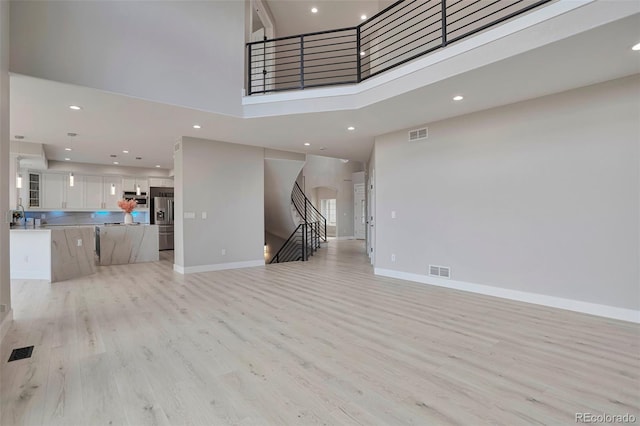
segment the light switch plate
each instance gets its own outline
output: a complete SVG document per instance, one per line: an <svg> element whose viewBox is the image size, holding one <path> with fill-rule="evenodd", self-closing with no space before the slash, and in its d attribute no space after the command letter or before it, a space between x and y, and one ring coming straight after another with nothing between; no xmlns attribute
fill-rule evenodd
<svg viewBox="0 0 640 426"><path fill-rule="evenodd" d="M396 218L396 211L392 211L391 214L391 218L394 219Z"/></svg>
<svg viewBox="0 0 640 426"><path fill-rule="evenodd" d="M78 239L77 242L77 246L80 247L82 246L82 239Z"/></svg>
<svg viewBox="0 0 640 426"><path fill-rule="evenodd" d="M184 219L195 219L195 213L193 212L184 212Z"/></svg>
<svg viewBox="0 0 640 426"><path fill-rule="evenodd" d="M203 220L204 219L207 219L207 212L202 212L201 216Z"/></svg>

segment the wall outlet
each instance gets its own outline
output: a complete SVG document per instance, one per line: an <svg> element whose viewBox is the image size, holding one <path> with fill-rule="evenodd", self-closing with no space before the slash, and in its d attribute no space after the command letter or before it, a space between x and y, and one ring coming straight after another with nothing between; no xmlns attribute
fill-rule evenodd
<svg viewBox="0 0 640 426"><path fill-rule="evenodd" d="M184 219L195 219L195 217L196 217L194 212L184 212Z"/></svg>
<svg viewBox="0 0 640 426"><path fill-rule="evenodd" d="M92 220L93 219L95 218L95 214L93 212L91 215Z"/></svg>
<svg viewBox="0 0 640 426"><path fill-rule="evenodd" d="M395 254L391 254L391 261L394 262L396 261L396 256Z"/></svg>
<svg viewBox="0 0 640 426"><path fill-rule="evenodd" d="M44 213L41 214L41 219L46 219L46 214Z"/></svg>
<svg viewBox="0 0 640 426"><path fill-rule="evenodd" d="M394 219L396 218L396 211L392 211L391 214L391 218Z"/></svg>
<svg viewBox="0 0 640 426"><path fill-rule="evenodd" d="M82 239L78 239L77 242L77 246L80 247L82 246Z"/></svg>
<svg viewBox="0 0 640 426"><path fill-rule="evenodd" d="M204 219L207 219L207 212L202 212L201 216L203 220Z"/></svg>
<svg viewBox="0 0 640 426"><path fill-rule="evenodd" d="M223 256L226 255L226 249L222 249L221 252L221 253Z"/></svg>

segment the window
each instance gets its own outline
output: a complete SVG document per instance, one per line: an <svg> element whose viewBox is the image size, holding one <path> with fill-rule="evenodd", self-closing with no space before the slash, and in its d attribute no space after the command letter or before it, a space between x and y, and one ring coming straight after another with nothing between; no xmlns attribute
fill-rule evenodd
<svg viewBox="0 0 640 426"><path fill-rule="evenodd" d="M321 199L321 213L327 220L327 225L336 226L336 199Z"/></svg>

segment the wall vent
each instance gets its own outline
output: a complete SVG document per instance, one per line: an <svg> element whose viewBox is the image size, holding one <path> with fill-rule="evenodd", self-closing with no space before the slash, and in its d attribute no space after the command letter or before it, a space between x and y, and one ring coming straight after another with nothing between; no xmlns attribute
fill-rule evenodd
<svg viewBox="0 0 640 426"><path fill-rule="evenodd" d="M450 267L446 267L434 265L429 265L429 275L449 279L450 277Z"/></svg>
<svg viewBox="0 0 640 426"><path fill-rule="evenodd" d="M409 142L410 142L427 139L428 135L428 131L427 128L420 128L422 129L417 129L409 131Z"/></svg>

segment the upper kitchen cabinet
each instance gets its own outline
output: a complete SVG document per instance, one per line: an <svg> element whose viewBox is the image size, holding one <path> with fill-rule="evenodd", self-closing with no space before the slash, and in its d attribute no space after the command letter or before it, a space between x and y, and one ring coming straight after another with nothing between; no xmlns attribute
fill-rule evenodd
<svg viewBox="0 0 640 426"><path fill-rule="evenodd" d="M138 178L124 177L122 180L122 186L123 184L122 190L125 192L136 192L138 185L140 188L140 192L148 192L149 188L149 178Z"/></svg>
<svg viewBox="0 0 640 426"><path fill-rule="evenodd" d="M119 177L103 177L103 208L111 210L119 210L118 202L122 197L123 187L122 183L123 179Z"/></svg>
<svg viewBox="0 0 640 426"><path fill-rule="evenodd" d="M42 173L41 178L41 193L40 195L42 200L40 208L47 209L79 209L84 208L85 202L85 176L77 175L71 175L67 173Z"/></svg>
<svg viewBox="0 0 640 426"><path fill-rule="evenodd" d="M60 209L65 208L64 203L64 187L66 175L53 173L41 173L41 204L40 208L51 209Z"/></svg>
<svg viewBox="0 0 640 426"><path fill-rule="evenodd" d="M174 183L173 179L167 178L149 178L149 187L174 187Z"/></svg>
<svg viewBox="0 0 640 426"><path fill-rule="evenodd" d="M104 208L103 180L103 176L85 176L84 179L85 202L84 207L87 208L91 208L100 209Z"/></svg>

